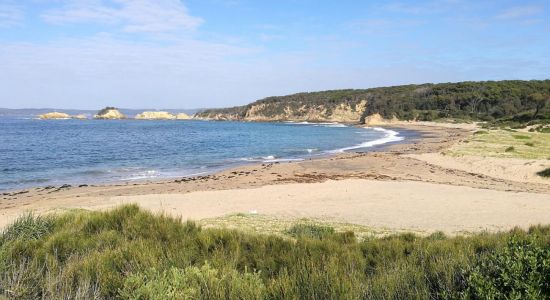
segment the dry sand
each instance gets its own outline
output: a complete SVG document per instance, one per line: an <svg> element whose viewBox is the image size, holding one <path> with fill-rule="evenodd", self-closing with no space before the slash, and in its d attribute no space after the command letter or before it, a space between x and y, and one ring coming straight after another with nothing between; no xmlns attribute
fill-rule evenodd
<svg viewBox="0 0 550 300"><path fill-rule="evenodd" d="M475 156L471 155L454 156L446 155L439 153L425 153L421 154L409 154L408 157L420 160L428 163L432 165L438 166L449 169L454 169L469 172L473 172L496 178L513 181L533 183L550 184L550 180L536 175L536 173L550 167L550 160L523 159L513 158L502 158Z"/></svg>
<svg viewBox="0 0 550 300"><path fill-rule="evenodd" d="M128 183L95 186L42 188L6 193L0 198L0 227L5 226L27 210L41 214L75 208L95 210L111 208L122 203L138 203L145 208L193 219L209 218L234 213L255 210L262 214L291 218L308 217L366 225L375 228L406 229L429 232L439 230L451 233L508 229L515 226L525 227L533 224L550 223L550 185L521 175L500 176L499 171L488 168L495 162L483 159L459 162L440 157L439 153L459 141L467 138L475 128L436 127L423 124L406 124L406 128L423 132L423 138L392 146L382 152L340 154L334 157L291 163L273 163L241 167L206 176L154 182ZM514 174L521 174L525 169L518 167Z"/></svg>

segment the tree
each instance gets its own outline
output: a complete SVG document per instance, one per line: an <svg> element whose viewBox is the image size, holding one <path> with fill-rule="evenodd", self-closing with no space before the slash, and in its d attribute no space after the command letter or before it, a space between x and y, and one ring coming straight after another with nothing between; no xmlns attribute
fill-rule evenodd
<svg viewBox="0 0 550 300"><path fill-rule="evenodd" d="M550 95L546 94L538 93L534 93L528 96L529 101L535 107L535 111L532 117L533 119L537 116L541 109L542 109L546 106L549 101L550 103Z"/></svg>

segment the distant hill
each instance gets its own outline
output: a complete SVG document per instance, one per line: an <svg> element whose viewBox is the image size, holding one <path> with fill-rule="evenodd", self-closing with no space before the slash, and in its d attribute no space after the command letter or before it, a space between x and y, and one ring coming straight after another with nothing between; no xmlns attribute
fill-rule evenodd
<svg viewBox="0 0 550 300"><path fill-rule="evenodd" d="M534 112L537 104L532 100L534 94L550 97L550 80L515 81L493 81L408 85L363 89L335 90L270 97L256 101L248 105L217 109L206 109L195 116L203 119L226 120L271 121L328 121L363 122L366 116L378 113L387 118L396 118L406 120L432 120L440 118L454 118L480 120L492 120ZM548 110L550 104L541 110L540 116L550 118Z"/></svg>
<svg viewBox="0 0 550 300"><path fill-rule="evenodd" d="M47 108L36 108L16 109L0 108L0 117L35 117L39 115L54 111L65 113L70 115L74 115L83 114L91 118L95 114L101 109L99 108L96 110L83 110L69 109ZM120 111L127 116L132 117L136 115L145 111L151 111L160 110L169 112L173 114L185 113L191 116L202 109L127 109L121 108Z"/></svg>

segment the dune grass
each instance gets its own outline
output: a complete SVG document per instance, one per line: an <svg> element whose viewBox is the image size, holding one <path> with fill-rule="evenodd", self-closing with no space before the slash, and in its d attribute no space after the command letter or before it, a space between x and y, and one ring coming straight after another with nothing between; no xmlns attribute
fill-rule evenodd
<svg viewBox="0 0 550 300"><path fill-rule="evenodd" d="M428 235L428 232L417 230L405 230L378 228L373 228L356 224L345 223L332 221L326 219L322 220L311 218L298 218L300 219L278 217L260 214L238 213L220 217L198 220L198 224L204 228L238 229L241 232L253 234L272 235L287 238L293 238L293 232L299 227L305 228L310 227L320 228L325 227L329 227L333 229L335 233L343 233L348 231L352 231L357 239L361 241L365 239L377 237L383 237L400 233L412 232L420 236Z"/></svg>
<svg viewBox="0 0 550 300"><path fill-rule="evenodd" d="M447 153L453 155L477 155L495 157L506 157L528 159L550 159L550 134L537 132L522 132L503 130L492 130L488 131L477 131L466 143L460 143L451 148Z"/></svg>
<svg viewBox="0 0 550 300"><path fill-rule="evenodd" d="M442 232L423 237L410 234L402 234L379 238L368 238L358 242L353 232L339 232L327 226L297 224L287 229L292 238L248 233L228 229L202 228L194 223L151 214L131 204L108 212L71 212L48 218L25 216L6 229L0 237L0 294L11 299L495 299L541 299L550 297L550 226L532 227L529 231L515 230L506 233L473 235L466 237L446 237Z"/></svg>

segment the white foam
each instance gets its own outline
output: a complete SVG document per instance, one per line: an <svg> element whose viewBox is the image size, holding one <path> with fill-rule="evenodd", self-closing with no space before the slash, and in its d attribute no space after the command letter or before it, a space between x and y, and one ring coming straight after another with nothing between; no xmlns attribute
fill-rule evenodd
<svg viewBox="0 0 550 300"><path fill-rule="evenodd" d="M399 136L399 132L392 130L382 128L378 127L373 127L372 130L383 132L385 133L383 137L375 140L365 142L357 145L351 146L329 151L331 153L338 153L351 150L363 148L368 148L392 142L395 142L404 140L404 137Z"/></svg>
<svg viewBox="0 0 550 300"><path fill-rule="evenodd" d="M307 125L328 127L348 127L347 125L335 122L310 122L306 121L298 122L290 121L286 121L283 123L294 125Z"/></svg>

